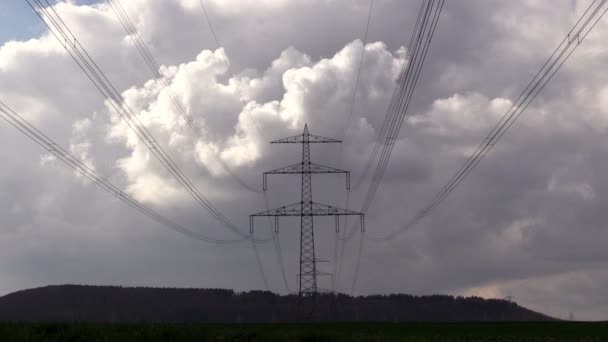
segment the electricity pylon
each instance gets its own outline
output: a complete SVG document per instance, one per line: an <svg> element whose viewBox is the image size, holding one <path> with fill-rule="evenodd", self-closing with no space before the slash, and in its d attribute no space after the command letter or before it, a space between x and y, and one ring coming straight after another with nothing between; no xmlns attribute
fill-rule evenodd
<svg viewBox="0 0 608 342"><path fill-rule="evenodd" d="M263 191L267 190L267 174L301 174L301 201L296 203L251 215L250 216L250 233L253 234L254 217L275 216L275 232L278 232L279 216L300 216L301 223L300 232L300 259L299 282L299 295L315 295L318 291L317 276L326 274L317 271L317 260L315 255L314 224L314 216L335 216L336 232L339 228L339 217L349 215L359 215L361 220L361 230L364 231L364 214L319 203L312 201L312 174L336 174L340 173L346 175L346 188L350 191L350 172L310 162L310 143L340 143L342 141L309 134L307 125L305 125L303 134L270 142L272 144L302 144L302 162L263 173Z"/></svg>

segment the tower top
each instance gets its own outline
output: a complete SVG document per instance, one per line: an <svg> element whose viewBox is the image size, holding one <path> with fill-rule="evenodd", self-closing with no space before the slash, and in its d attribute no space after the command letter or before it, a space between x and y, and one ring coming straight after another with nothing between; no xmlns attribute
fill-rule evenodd
<svg viewBox="0 0 608 342"><path fill-rule="evenodd" d="M305 124L303 133L299 135L281 139L275 140L270 142L271 144L282 143L341 143L341 140L333 139L311 134L309 132L307 124Z"/></svg>

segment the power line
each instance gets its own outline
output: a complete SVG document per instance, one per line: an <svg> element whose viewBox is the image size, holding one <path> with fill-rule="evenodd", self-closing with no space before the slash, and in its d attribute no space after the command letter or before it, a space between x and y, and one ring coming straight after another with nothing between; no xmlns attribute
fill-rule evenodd
<svg viewBox="0 0 608 342"><path fill-rule="evenodd" d="M250 191L259 193L261 190L250 185L232 171L213 146L211 141L197 122L192 117L188 112L187 108L181 99L172 89L170 84L165 76L160 72L160 68L147 45L143 40L137 30L132 21L124 9L120 0L106 0L124 28L157 81L162 85L172 103L182 117L199 139L207 148L211 155L228 175L232 177L235 181L246 189ZM229 64L225 58L225 62L230 72Z"/></svg>
<svg viewBox="0 0 608 342"><path fill-rule="evenodd" d="M418 31L415 45L412 53L411 58L408 62L412 67L406 67L402 76L404 80L399 88L396 89L397 96L395 106L395 115L392 116L392 120L388 123L385 135L385 142L368 191L362 206L362 211L367 213L372 203L386 169L405 116L427 55L430 44L433 37L444 2L444 0L435 1L431 0L427 2L424 16Z"/></svg>
<svg viewBox="0 0 608 342"><path fill-rule="evenodd" d="M264 270L261 258L258 251L256 243L252 241L251 244L253 250L255 255L257 265L266 291L270 291L270 289L267 277L264 271Z"/></svg>
<svg viewBox="0 0 608 342"><path fill-rule="evenodd" d="M339 245L340 251L339 255L336 259L337 266L337 270L335 275L336 283L335 287L335 291L338 291L344 260L346 245L355 234L356 232L356 225L352 225L350 232L348 231L348 227L349 217L347 216L344 220L342 231L342 237L338 233L336 237ZM350 192L347 192L346 199L345 208L350 208Z"/></svg>
<svg viewBox="0 0 608 342"><path fill-rule="evenodd" d="M404 94L403 84L404 76L408 70L412 69L415 61L410 57L414 55L416 44L420 42L421 38L420 34L423 23L427 21L428 15L427 11L429 3L422 1L412 32L403 63L401 67L395 88L385 115L382 126L377 135L376 142L364 168L362 173L350 189L358 189L367 177L373 165L381 146L387 147L387 143L384 141L386 132L388 131L389 123L394 121L397 114L397 105L400 92ZM348 231L348 220L344 221L344 235L341 239L342 243L340 258L343 259L347 242L356 234L356 226L351 227L350 231ZM338 266L338 280L341 269L342 260ZM349 197L347 192L346 204L346 208L348 208ZM379 165L382 159L378 160Z"/></svg>
<svg viewBox="0 0 608 342"><path fill-rule="evenodd" d="M212 238L184 227L161 215L149 207L138 201L121 190L105 178L98 175L95 171L73 155L57 144L46 135L35 127L0 100L0 116L23 134L41 146L58 159L71 168L94 183L101 188L132 208L136 210L168 228L191 238L209 243L218 244L232 244L242 242L247 240L243 238L226 240L222 239ZM263 270L257 249L256 241L249 239L254 249L262 279L268 290L268 283L267 278Z"/></svg>
<svg viewBox="0 0 608 342"><path fill-rule="evenodd" d="M203 1L199 0L200 5L209 28L217 48L222 48L222 46L215 31ZM233 78L235 74L233 71L226 55L224 51L222 53L224 57L224 62L228 71Z"/></svg>
<svg viewBox="0 0 608 342"><path fill-rule="evenodd" d="M455 189L489 152L494 146L506 133L560 69L580 44L588 35L607 12L608 7L602 10L607 0L594 0L588 7L565 37L559 44L521 94L513 103L511 107L502 117L479 146L450 180L416 216L400 229L384 237L372 237L367 234L362 235L368 240L377 241L388 241L404 231L414 227L434 209ZM355 277L353 281L353 291L356 284L360 262L362 246L357 257L357 263Z"/></svg>
<svg viewBox="0 0 608 342"><path fill-rule="evenodd" d="M273 243L277 257L281 274L282 280L287 293L291 293L292 292L289 285L287 278L284 261L284 258L278 234L274 233L273 236Z"/></svg>
<svg viewBox="0 0 608 342"><path fill-rule="evenodd" d="M372 13L374 0L370 0L368 13L365 31L362 43L362 48L361 53L359 57L359 61L356 74L355 81L350 99L349 114L345 125L341 135L341 139L343 139L352 119L356 100L358 87L359 87L360 75L362 69L367 41Z"/></svg>
<svg viewBox="0 0 608 342"><path fill-rule="evenodd" d="M374 0L370 0L365 30L362 43L362 48L357 69L355 80L350 100L349 115L341 135L343 141L344 136L345 136L353 116L354 110L360 78L360 74L362 69L365 52L365 48L367 44L369 30L373 8ZM337 283L339 280L340 266L338 263L338 249L340 240L339 232L336 232L334 247L334 272L332 284L332 291L336 290ZM346 195L346 199L344 208L349 209L349 198L350 188ZM340 145L339 155L340 160L339 164L342 164L343 152L343 145ZM344 254L344 244L343 242L340 257L341 259ZM345 219L344 227L347 228L348 216ZM358 188L359 184L354 189ZM355 230L353 227L353 234Z"/></svg>
<svg viewBox="0 0 608 342"><path fill-rule="evenodd" d="M291 292L287 278L284 262L284 259L280 243L280 239L279 239L277 227L273 227L274 223L273 224L272 219L270 216L268 217L269 229L271 234L273 238L273 246L276 254L279 267L281 274L282 280L287 293ZM266 190L264 192L264 198L266 210L269 210L270 206Z"/></svg>
<svg viewBox="0 0 608 342"><path fill-rule="evenodd" d="M380 141L384 144L365 198L363 202L361 211L366 214L372 203L386 169L405 116L415 89L431 43L445 0L424 0L418 15L412 39L408 48L409 57L402 67L389 107L388 113L379 134ZM351 290L354 291L358 277L364 240L362 235L356 259L355 268Z"/></svg>
<svg viewBox="0 0 608 342"><path fill-rule="evenodd" d="M372 237L366 234L366 238L375 241L388 241L400 233L415 226L435 208L453 191L490 151L494 146L507 132L564 64L580 44L608 11L608 7L602 11L602 7L606 4L606 0L594 0L560 43L509 109L500 119L490 132L464 164L422 210L400 229L384 237Z"/></svg>
<svg viewBox="0 0 608 342"><path fill-rule="evenodd" d="M122 97L103 72L80 43L47 0L44 0L50 9L44 7L42 0L25 0L48 28L49 30L62 45L71 57L99 91L108 101L111 106L122 118L149 150L196 201L202 206L217 220L224 226L239 236L250 240L250 235L243 232L231 222L217 209L209 201L183 173L175 163L159 144L133 111L124 101ZM32 1L39 7L38 12Z"/></svg>
<svg viewBox="0 0 608 342"><path fill-rule="evenodd" d="M155 77L163 86L175 106L190 125L201 141L205 143L212 155L219 163L226 172L238 183L248 190L259 193L262 191L251 186L235 174L221 158L215 150L209 140L194 120L190 120L185 106L179 97L173 92L169 83L165 77L159 72L160 68L158 64L130 18L126 12L120 0L106 0L112 9L136 47L142 57ZM273 245L276 253L286 289L288 289L280 247L280 243L271 228L271 235L273 238ZM219 48L220 46L217 36L212 26L207 13L201 0L203 9L213 36ZM226 55L223 53L223 60L230 74L234 79L234 74L232 71ZM263 271L262 264L255 245L254 250L256 253L256 259L262 273ZM265 276L263 276L266 289L268 290L268 283ZM263 193L266 203L268 201L266 192Z"/></svg>
<svg viewBox="0 0 608 342"><path fill-rule="evenodd" d="M232 239L221 239L211 238L199 233L186 228L161 215L124 192L105 178L98 175L94 170L72 154L60 146L54 141L30 123L8 106L4 102L0 101L0 116L12 126L39 145L55 157L95 184L121 201L136 210L168 228L195 239L210 243L219 244L231 244L246 241L244 238Z"/></svg>
<svg viewBox="0 0 608 342"><path fill-rule="evenodd" d="M235 73L233 71L225 51L221 44L214 28L203 0L199 0L200 5L209 28L217 48L222 53L224 62L227 70L232 78L236 79ZM277 258L278 263L285 289L290 292L285 269L283 257L279 239L276 233L273 233L272 225L272 221L269 217L269 227L271 227L271 232L273 239L273 245ZM256 129L261 137L268 141L270 140L261 129L256 120L251 112L248 112L251 119ZM266 210L270 210L267 192L263 191ZM258 188L255 192L261 192ZM240 100L243 102L241 97Z"/></svg>
<svg viewBox="0 0 608 342"><path fill-rule="evenodd" d="M361 263L361 256L363 252L364 244L364 239L365 235L361 234L360 236L359 243L357 251L357 256L355 264L355 268L354 272L353 281L351 285L351 294L354 294L359 277L358 277L360 269Z"/></svg>
<svg viewBox="0 0 608 342"><path fill-rule="evenodd" d="M333 260L333 272L331 286L331 292L336 292L337 281L338 273L338 256L339 258L338 252L340 239L339 238L339 231L337 231L334 236L333 255L332 262Z"/></svg>
<svg viewBox="0 0 608 342"><path fill-rule="evenodd" d="M257 240L240 230L217 209L209 201L196 187L164 150L134 112L125 102L121 95L96 63L84 48L48 0L25 0L35 13L48 28L51 33L58 41L98 90L108 101L112 107L122 118L149 150L157 159L187 191L197 203L206 209L224 227L246 240L250 240L252 243L269 241L271 239ZM262 267L259 271L263 281L267 282ZM257 248L253 248L254 252L258 255ZM194 122L189 116L187 121ZM44 7L44 1L48 7ZM36 11L36 5L40 11Z"/></svg>
<svg viewBox="0 0 608 342"><path fill-rule="evenodd" d="M388 106L381 128L376 135L375 142L372 152L370 154L361 174L354 183L354 184L351 188L356 190L361 186L371 170L379 150L381 146L385 145L384 140L388 125L388 123L392 121L395 114L395 110L396 98L401 81L405 78L403 76L410 65L411 56L415 45L417 34L418 34L422 18L424 15L425 1L423 0L413 28L412 33L401 68L394 91Z"/></svg>
<svg viewBox="0 0 608 342"><path fill-rule="evenodd" d="M215 31L209 15L205 5L204 4L203 0L199 0L200 5L209 28L214 40L216 44L217 49L223 48ZM261 129L256 120L251 112L248 112L253 123L256 129L262 138L263 137L267 142L271 140ZM235 74L232 69L227 56L225 52L225 47L221 51L223 55L225 64L229 73L234 80Z"/></svg>

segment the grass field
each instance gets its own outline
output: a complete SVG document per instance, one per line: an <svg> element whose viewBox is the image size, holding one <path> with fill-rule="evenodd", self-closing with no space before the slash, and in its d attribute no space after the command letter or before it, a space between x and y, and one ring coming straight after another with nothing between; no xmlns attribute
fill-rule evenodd
<svg viewBox="0 0 608 342"><path fill-rule="evenodd" d="M210 324L206 325L170 324L108 324L70 323L50 324L11 323L0 323L0 341L421 341L553 341L608 341L608 323L591 323L549 322L547 323L407 323L385 324L363 323L328 324L266 324L234 325Z"/></svg>

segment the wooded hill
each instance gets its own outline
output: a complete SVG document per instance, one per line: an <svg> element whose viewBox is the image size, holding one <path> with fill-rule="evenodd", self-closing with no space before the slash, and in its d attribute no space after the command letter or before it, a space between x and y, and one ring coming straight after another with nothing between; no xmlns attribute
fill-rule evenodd
<svg viewBox="0 0 608 342"><path fill-rule="evenodd" d="M130 322L208 322L227 323L294 322L308 319L325 322L356 321L381 322L412 321L543 321L551 318L504 300L484 299L476 297L454 297L445 295L417 296L399 294L352 297L345 295L322 294L313 299L301 302L296 294L283 296L263 291L254 291L239 293L224 289L135 288L104 286L61 285L44 287L15 292L0 298L0 321L55 321Z"/></svg>

